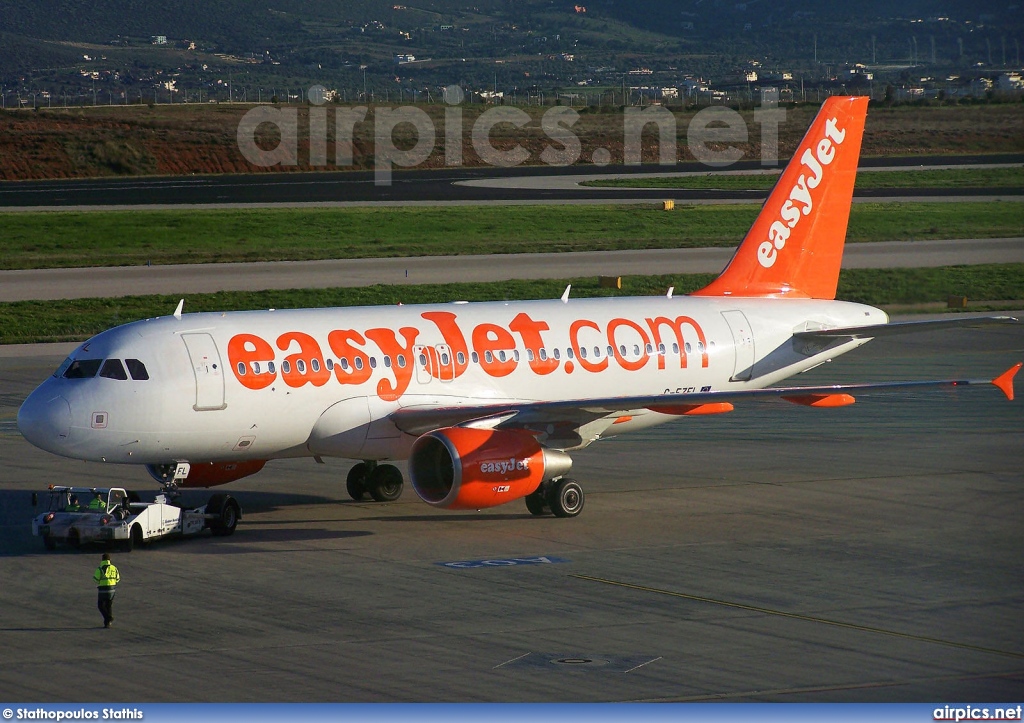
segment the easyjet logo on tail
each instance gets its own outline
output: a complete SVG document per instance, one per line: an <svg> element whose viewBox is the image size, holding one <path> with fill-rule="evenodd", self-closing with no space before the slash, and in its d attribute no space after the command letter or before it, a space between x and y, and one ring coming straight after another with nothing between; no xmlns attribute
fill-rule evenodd
<svg viewBox="0 0 1024 723"><path fill-rule="evenodd" d="M808 173L802 173L790 190L789 197L780 210L778 219L771 224L768 231L768 238L759 245L756 258L762 267L769 268L773 266L795 227L799 224L802 217L810 214L814 207L814 197L811 191L818 188L824 179L825 169L834 160L837 146L842 144L846 136L845 130L838 128L838 120L834 117L827 120L824 127L824 135L817 143L813 153L811 148L806 148L800 159L800 164L807 169Z"/></svg>

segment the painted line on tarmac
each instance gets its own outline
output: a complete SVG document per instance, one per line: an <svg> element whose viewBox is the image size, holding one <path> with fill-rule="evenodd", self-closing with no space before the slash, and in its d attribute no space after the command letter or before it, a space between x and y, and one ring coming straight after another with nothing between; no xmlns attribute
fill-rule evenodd
<svg viewBox="0 0 1024 723"><path fill-rule="evenodd" d="M991 648L869 626L850 623L824 618L712 598L585 575L571 574L571 578L600 583L640 591L664 595L726 607L810 622L853 630L878 634L1003 656L1024 659L1024 653Z"/></svg>

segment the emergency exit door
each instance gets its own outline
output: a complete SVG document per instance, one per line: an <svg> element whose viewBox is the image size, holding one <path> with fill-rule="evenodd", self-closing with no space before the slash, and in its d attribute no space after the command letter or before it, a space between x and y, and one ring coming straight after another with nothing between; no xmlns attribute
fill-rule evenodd
<svg viewBox="0 0 1024 723"><path fill-rule="evenodd" d="M735 357L734 373L729 381L747 381L751 379L755 360L755 354L754 339L752 329L744 313L738 310L722 311L723 316L728 324L732 334Z"/></svg>
<svg viewBox="0 0 1024 723"><path fill-rule="evenodd" d="M188 333L180 335L189 354L195 378L196 390L195 402L193 408L197 411L210 411L226 409L224 376L219 352L211 335L207 333Z"/></svg>

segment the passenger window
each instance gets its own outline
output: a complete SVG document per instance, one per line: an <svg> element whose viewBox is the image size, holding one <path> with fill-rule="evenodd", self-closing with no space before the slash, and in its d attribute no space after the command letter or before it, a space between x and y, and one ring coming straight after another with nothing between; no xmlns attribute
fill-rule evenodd
<svg viewBox="0 0 1024 723"><path fill-rule="evenodd" d="M340 363L341 369L347 371L349 368L349 363L347 359L348 358L341 358Z"/></svg>
<svg viewBox="0 0 1024 723"><path fill-rule="evenodd" d="M535 360L534 353L532 349L527 349L527 357L528 361L532 362Z"/></svg>
<svg viewBox="0 0 1024 723"><path fill-rule="evenodd" d="M472 362L475 363L479 363L479 357L478 353L475 351L473 352L472 353Z"/></svg>
<svg viewBox="0 0 1024 723"><path fill-rule="evenodd" d="M149 379L148 371L143 363L137 359L126 359L125 362L129 373L132 379L140 381Z"/></svg>
<svg viewBox="0 0 1024 723"><path fill-rule="evenodd" d="M318 359L315 358L310 361L310 365L313 372L320 372L320 364Z"/></svg>
<svg viewBox="0 0 1024 723"><path fill-rule="evenodd" d="M560 351L557 347L553 349L553 356L556 360L560 359Z"/></svg>
<svg viewBox="0 0 1024 723"><path fill-rule="evenodd" d="M587 358L587 351L585 347L580 347L580 351L579 354L580 358L585 359Z"/></svg>
<svg viewBox="0 0 1024 723"><path fill-rule="evenodd" d="M487 363L492 363L493 361L493 356L491 351L487 350L486 352L485 350L485 358Z"/></svg>
<svg viewBox="0 0 1024 723"><path fill-rule="evenodd" d="M244 376L246 373L246 368L244 362L237 362L237 371L239 376Z"/></svg>
<svg viewBox="0 0 1024 723"><path fill-rule="evenodd" d="M596 358L600 358L601 354L600 347L595 345L594 350L594 357Z"/></svg>
<svg viewBox="0 0 1024 723"><path fill-rule="evenodd" d="M300 359L296 363L296 369L299 374L305 374L305 364L304 360Z"/></svg>
<svg viewBox="0 0 1024 723"><path fill-rule="evenodd" d="M520 353L518 349L514 349L516 350L513 350L513 357L516 362L520 362Z"/></svg>
<svg viewBox="0 0 1024 723"><path fill-rule="evenodd" d="M291 370L290 362L286 360L282 363L282 372L285 374L290 374Z"/></svg>
<svg viewBox="0 0 1024 723"><path fill-rule="evenodd" d="M504 350L502 350L498 352L498 357L500 362L505 362L506 360L506 354Z"/></svg>
<svg viewBox="0 0 1024 723"><path fill-rule="evenodd" d="M375 369L377 366L377 362L375 357L370 357L369 360L369 364L372 369Z"/></svg>
<svg viewBox="0 0 1024 723"><path fill-rule="evenodd" d="M268 371L271 375L276 373L276 369L275 362L271 361L272 362L268 362Z"/></svg>
<svg viewBox="0 0 1024 723"><path fill-rule="evenodd" d="M545 348L541 348L539 351L539 356L541 361L546 361L547 359L547 353Z"/></svg>
<svg viewBox="0 0 1024 723"><path fill-rule="evenodd" d="M102 360L96 359L91 359L87 360L77 360L73 361L64 373L64 378L70 379L77 378L91 378L95 376L100 367Z"/></svg>
<svg viewBox="0 0 1024 723"><path fill-rule="evenodd" d="M404 368L406 365L406 360L405 356L400 354L397 358L399 368Z"/></svg>
<svg viewBox="0 0 1024 723"><path fill-rule="evenodd" d="M383 358L384 366L387 368L391 368L392 364L392 361L390 356L384 356Z"/></svg>
<svg viewBox="0 0 1024 723"><path fill-rule="evenodd" d="M328 371L333 371L334 365L333 359L329 358L328 357L325 361L325 366Z"/></svg>
<svg viewBox="0 0 1024 723"><path fill-rule="evenodd" d="M127 380L128 377L123 364L119 359L108 359L103 363L99 374L101 377L119 380Z"/></svg>
<svg viewBox="0 0 1024 723"><path fill-rule="evenodd" d="M566 357L567 355L567 359L573 359L574 355L573 353L573 349L570 347L568 347Z"/></svg>
<svg viewBox="0 0 1024 723"><path fill-rule="evenodd" d="M364 365L361 357L356 357L354 361L354 365L357 370L362 370Z"/></svg>
<svg viewBox="0 0 1024 723"><path fill-rule="evenodd" d="M457 352L457 357L456 357L459 365L462 365L466 363L466 359L465 355L462 351L458 351L460 352Z"/></svg>

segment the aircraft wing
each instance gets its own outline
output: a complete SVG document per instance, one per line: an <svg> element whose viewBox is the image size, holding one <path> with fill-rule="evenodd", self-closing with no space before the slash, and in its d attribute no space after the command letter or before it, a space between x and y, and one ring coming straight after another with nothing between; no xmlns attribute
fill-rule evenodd
<svg viewBox="0 0 1024 723"><path fill-rule="evenodd" d="M554 401L527 400L475 405L471 404L445 407L405 407L389 415L397 427L408 434L419 435L442 427L465 426L500 429L524 429L541 433L553 440L579 438L579 430L586 425L616 414L625 414L645 409L679 416L709 414L731 411L734 403L753 401L781 400L806 406L825 407L845 406L856 401L852 394L990 385L997 386L1010 401L1014 398L1013 378L1024 364L1018 363L994 379L957 379L804 386L773 387L758 389L636 396L626 396Z"/></svg>
<svg viewBox="0 0 1024 723"><path fill-rule="evenodd" d="M949 319L903 322L891 322L884 324L856 327L810 330L795 332L793 338L800 341L875 338L919 332L957 328L974 328L984 326L1015 324L1020 323L1017 318L1008 316L994 316L990 317L968 317Z"/></svg>

